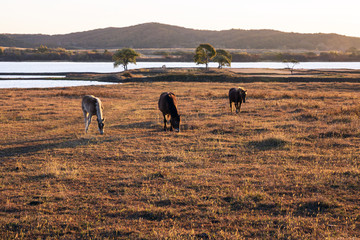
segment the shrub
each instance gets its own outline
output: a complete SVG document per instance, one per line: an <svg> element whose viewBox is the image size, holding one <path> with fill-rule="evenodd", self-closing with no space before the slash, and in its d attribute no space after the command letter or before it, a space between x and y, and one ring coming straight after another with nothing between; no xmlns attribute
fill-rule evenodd
<svg viewBox="0 0 360 240"><path fill-rule="evenodd" d="M287 141L277 137L271 137L256 141L251 141L249 142L249 146L260 150L267 150L280 148L284 147L287 143Z"/></svg>

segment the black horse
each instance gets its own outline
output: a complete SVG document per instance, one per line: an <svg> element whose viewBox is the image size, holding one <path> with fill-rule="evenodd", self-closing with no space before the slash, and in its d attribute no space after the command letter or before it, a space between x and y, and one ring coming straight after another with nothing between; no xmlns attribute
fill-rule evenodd
<svg viewBox="0 0 360 240"><path fill-rule="evenodd" d="M178 114L177 105L177 101L174 93L169 92L165 92L160 95L160 96L158 104L159 109L162 113L164 118L164 128L165 132L167 130L166 125L167 120L166 120L170 115L170 121L171 125L170 130L171 132L174 128L178 133L180 130L180 115Z"/></svg>
<svg viewBox="0 0 360 240"><path fill-rule="evenodd" d="M236 109L236 113L239 112L240 112L240 110L242 102L246 103L245 102L246 96L248 91L240 87L238 88L231 88L229 91L229 97L230 107L231 113L233 110L233 104L231 103L234 103Z"/></svg>

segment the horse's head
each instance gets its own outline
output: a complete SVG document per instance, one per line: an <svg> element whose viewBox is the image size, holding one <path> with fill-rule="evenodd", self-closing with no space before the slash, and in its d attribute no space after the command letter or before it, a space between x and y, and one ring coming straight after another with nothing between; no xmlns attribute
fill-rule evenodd
<svg viewBox="0 0 360 240"><path fill-rule="evenodd" d="M105 120L104 118L102 119L101 120L97 119L98 123L98 127L100 134L103 134L104 132L103 128L104 130L104 124Z"/></svg>
<svg viewBox="0 0 360 240"><path fill-rule="evenodd" d="M180 131L180 115L175 116L177 117L171 117L170 122L172 127L178 132Z"/></svg>
<svg viewBox="0 0 360 240"><path fill-rule="evenodd" d="M241 90L241 97L243 102L245 103L246 101L247 90L243 90L242 92Z"/></svg>

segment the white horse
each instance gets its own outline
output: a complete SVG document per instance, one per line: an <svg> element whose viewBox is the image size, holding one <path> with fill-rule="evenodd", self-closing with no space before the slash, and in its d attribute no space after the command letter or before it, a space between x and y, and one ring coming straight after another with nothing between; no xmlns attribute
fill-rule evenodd
<svg viewBox="0 0 360 240"><path fill-rule="evenodd" d="M84 114L85 122L85 133L87 133L89 125L90 125L92 116L95 115L97 116L98 126L98 127L100 134L104 133L103 127L104 129L104 124L105 118L104 120L102 111L103 107L101 102L100 99L95 97L91 95L87 95L83 97L82 102L82 109Z"/></svg>

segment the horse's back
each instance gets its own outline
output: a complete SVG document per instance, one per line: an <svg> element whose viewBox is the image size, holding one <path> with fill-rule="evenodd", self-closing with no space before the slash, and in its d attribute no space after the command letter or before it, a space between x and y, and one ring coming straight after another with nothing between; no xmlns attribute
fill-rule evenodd
<svg viewBox="0 0 360 240"><path fill-rule="evenodd" d="M229 98L230 102L237 102L241 101L242 95L246 94L246 90L244 88L240 87L236 88L231 88L229 91Z"/></svg>
<svg viewBox="0 0 360 240"><path fill-rule="evenodd" d="M86 95L84 96L83 97L82 102L85 103L89 103L94 102L98 99L94 96L92 95Z"/></svg>
<svg viewBox="0 0 360 240"><path fill-rule="evenodd" d="M92 95L85 95L82 100L82 109L85 111L94 115L96 115L96 103L101 100Z"/></svg>
<svg viewBox="0 0 360 240"><path fill-rule="evenodd" d="M230 102L235 102L239 101L239 94L238 89L234 88L231 88L229 91L229 98Z"/></svg>
<svg viewBox="0 0 360 240"><path fill-rule="evenodd" d="M177 106L177 101L174 93L170 92L165 92L161 94L159 99L158 106L160 110L163 114L169 114L171 113L171 109L175 108L176 110Z"/></svg>

